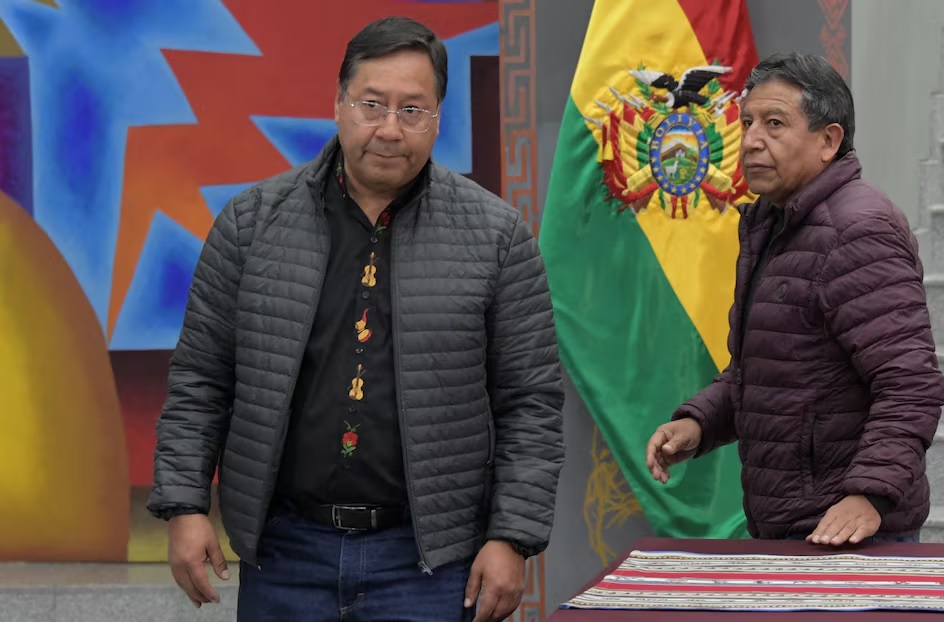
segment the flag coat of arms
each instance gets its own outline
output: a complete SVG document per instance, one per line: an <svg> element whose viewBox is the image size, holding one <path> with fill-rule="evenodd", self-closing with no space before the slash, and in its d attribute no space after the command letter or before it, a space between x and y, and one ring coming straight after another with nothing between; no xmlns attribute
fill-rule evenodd
<svg viewBox="0 0 944 622"><path fill-rule="evenodd" d="M539 239L549 276L563 362L657 535L673 537L746 537L736 444L675 467L666 487L652 480L645 466L645 445L657 426L668 421L675 408L706 385L728 364L727 337L738 249L736 204L752 200L737 161L741 134L739 103L744 81L758 60L744 0L596 0L563 117Z"/></svg>

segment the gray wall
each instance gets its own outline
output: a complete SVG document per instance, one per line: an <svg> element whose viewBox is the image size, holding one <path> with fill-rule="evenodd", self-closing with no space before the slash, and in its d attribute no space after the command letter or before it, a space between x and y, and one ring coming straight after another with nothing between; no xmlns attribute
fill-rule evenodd
<svg viewBox="0 0 944 622"><path fill-rule="evenodd" d="M854 0L852 20L852 88L855 100L857 125L855 143L866 177L885 191L905 212L913 228L924 225L924 211L919 209L919 161L929 157L932 148L929 129L929 94L941 90L941 33L944 26L944 3L940 0L908 0L897 2L882 0Z"/></svg>
<svg viewBox="0 0 944 622"><path fill-rule="evenodd" d="M593 420L573 386L568 382L564 411L566 460L559 487L555 524L545 562L545 601L549 612L568 599L603 567L602 562L589 545L589 534L583 512L588 478L592 469L591 442L594 430ZM536 56L538 163L538 201L543 210L560 123L593 5L593 0L539 0L536 4ZM606 540L611 549L623 552L635 539L652 534L644 518L638 515L606 533Z"/></svg>
<svg viewBox="0 0 944 622"><path fill-rule="evenodd" d="M548 613L569 598L602 568L602 562L589 546L589 534L583 513L588 477L592 467L591 445L594 429L592 418L570 384L564 411L567 460L560 484L554 533L546 557L545 590ZM536 4L537 109L539 205L543 207L561 119L593 4L592 0L538 0ZM819 36L825 22L817 0L794 0L779 2L768 0L748 0L755 41L761 57L776 51L797 50L823 54ZM611 550L622 552L637 539L651 533L644 518L639 514L603 534ZM850 26L848 12L840 24L848 33ZM843 52L849 58L848 38Z"/></svg>

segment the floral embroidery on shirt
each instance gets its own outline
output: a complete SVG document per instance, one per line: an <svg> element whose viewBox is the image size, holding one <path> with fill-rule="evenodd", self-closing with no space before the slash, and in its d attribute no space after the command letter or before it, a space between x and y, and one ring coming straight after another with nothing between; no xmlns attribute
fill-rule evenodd
<svg viewBox="0 0 944 622"><path fill-rule="evenodd" d="M341 444L341 454L344 458L348 458L355 452L358 442L359 437L357 430L360 424L352 426L345 420L346 430L342 435Z"/></svg>
<svg viewBox="0 0 944 622"><path fill-rule="evenodd" d="M344 183L343 168L343 162L341 156L337 157L336 174L337 180L341 188L346 196L346 191Z"/></svg>
<svg viewBox="0 0 944 622"><path fill-rule="evenodd" d="M374 226L373 234L378 234L388 229L392 218L392 213L389 207L380 214ZM342 156L339 154L337 161L335 172L335 176L344 196L348 196L345 184L343 160Z"/></svg>
<svg viewBox="0 0 944 622"><path fill-rule="evenodd" d="M379 216L375 225L374 232L379 233L385 230L389 227L392 216L389 208L387 208Z"/></svg>

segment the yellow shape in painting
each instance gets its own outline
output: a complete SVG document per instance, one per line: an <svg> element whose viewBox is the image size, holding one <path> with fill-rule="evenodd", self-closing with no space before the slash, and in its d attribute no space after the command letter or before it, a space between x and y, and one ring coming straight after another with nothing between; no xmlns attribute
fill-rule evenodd
<svg viewBox="0 0 944 622"><path fill-rule="evenodd" d="M9 29L0 18L0 58L15 57L23 57L23 51L12 34Z"/></svg>
<svg viewBox="0 0 944 622"><path fill-rule="evenodd" d="M22 209L0 191L0 508L0 560L89 560L126 561L129 535L129 481L126 444L117 393L102 328L71 270L47 236Z"/></svg>
<svg viewBox="0 0 944 622"><path fill-rule="evenodd" d="M8 27L4 23L0 18L0 58L7 57L20 57L24 55L23 51ZM55 0L35 0L37 3L58 9L59 7Z"/></svg>

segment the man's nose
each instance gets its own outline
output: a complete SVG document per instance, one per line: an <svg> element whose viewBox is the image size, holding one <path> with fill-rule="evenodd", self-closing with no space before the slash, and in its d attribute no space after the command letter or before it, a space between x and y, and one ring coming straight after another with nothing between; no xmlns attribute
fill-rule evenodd
<svg viewBox="0 0 944 622"><path fill-rule="evenodd" d="M395 111L389 111L376 131L380 138L392 141L399 140L402 136L402 129L400 125L399 118Z"/></svg>
<svg viewBox="0 0 944 622"><path fill-rule="evenodd" d="M753 124L745 128L742 126L741 146L743 151L752 151L760 148L762 144L761 137L761 130L756 128Z"/></svg>

